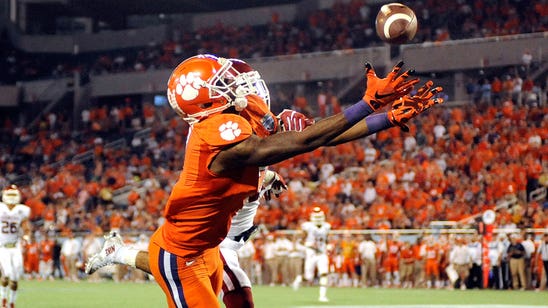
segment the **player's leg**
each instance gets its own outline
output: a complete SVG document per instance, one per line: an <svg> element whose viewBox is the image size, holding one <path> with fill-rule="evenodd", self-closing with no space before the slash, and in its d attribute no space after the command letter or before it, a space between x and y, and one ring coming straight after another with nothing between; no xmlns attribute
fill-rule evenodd
<svg viewBox="0 0 548 308"><path fill-rule="evenodd" d="M388 257L384 257L382 263L382 273L384 274L382 278L381 276L382 282L382 286L385 287L390 287L391 285L391 275L389 259Z"/></svg>
<svg viewBox="0 0 548 308"><path fill-rule="evenodd" d="M425 265L426 261L423 259L419 259L415 261L415 269L413 275L414 275L413 284L414 282L414 287L425 287Z"/></svg>
<svg viewBox="0 0 548 308"><path fill-rule="evenodd" d="M105 237L105 241L101 250L90 258L86 264L85 272L88 274L92 274L99 269L110 264L124 264L144 271L150 274L151 272L149 264L149 259L148 252L136 249L130 246L126 246L121 237L117 232L112 232Z"/></svg>
<svg viewBox="0 0 548 308"><path fill-rule="evenodd" d="M45 280L46 278L46 262L44 260L40 260L39 263L39 267L38 276L40 280Z"/></svg>
<svg viewBox="0 0 548 308"><path fill-rule="evenodd" d="M355 282L355 275L354 262L353 260L345 259L344 263L343 264L344 272L346 276L345 280L344 285L349 287L354 286Z"/></svg>
<svg viewBox="0 0 548 308"><path fill-rule="evenodd" d="M391 258L391 266L393 281L393 283L395 287L399 287L400 285L399 263L399 262L398 258Z"/></svg>
<svg viewBox="0 0 548 308"><path fill-rule="evenodd" d="M46 261L45 271L46 275L46 277L50 280L54 280L54 263L53 259L49 259L51 260Z"/></svg>
<svg viewBox="0 0 548 308"><path fill-rule="evenodd" d="M306 255L304 262L304 271L302 275L298 274L292 284L293 289L296 291L299 289L303 281L303 280L308 281L312 281L314 277L314 274L316 266L316 262L315 257L313 253L307 250Z"/></svg>
<svg viewBox="0 0 548 308"><path fill-rule="evenodd" d="M402 288L406 288L408 285L408 278L407 271L408 267L406 263L405 265L405 262L401 262L400 265L400 278L401 286Z"/></svg>
<svg viewBox="0 0 548 308"><path fill-rule="evenodd" d="M318 256L317 265L317 269L319 277L319 301L322 302L327 302L329 301L326 295L327 294L328 280L328 272L329 262L327 254L323 254Z"/></svg>
<svg viewBox="0 0 548 308"><path fill-rule="evenodd" d="M251 282L245 271L240 266L237 253L234 249L225 248L221 248L221 256L224 268L222 290L222 298L223 302L227 308L252 308L254 305L251 289Z"/></svg>
<svg viewBox="0 0 548 308"><path fill-rule="evenodd" d="M9 277L11 273L11 256L7 248L0 248L0 267L1 271L0 280L0 296L2 308L7 307L8 299L8 293Z"/></svg>
<svg viewBox="0 0 548 308"><path fill-rule="evenodd" d="M427 262L426 260L425 271L426 287L430 289L431 287L432 289L432 276L434 271L433 266L433 262L429 260Z"/></svg>
<svg viewBox="0 0 548 308"><path fill-rule="evenodd" d="M355 261L356 260L351 260L351 264L350 273L352 281L352 286L354 287L358 287L359 283L358 274L356 269L357 265Z"/></svg>
<svg viewBox="0 0 548 308"><path fill-rule="evenodd" d="M149 274L152 274L149 263L149 255L148 251L141 251L143 250L139 251L138 252L135 258L135 267Z"/></svg>
<svg viewBox="0 0 548 308"><path fill-rule="evenodd" d="M15 307L15 302L17 297L18 281L16 280L10 280L9 286L8 289L8 306L6 307L13 308Z"/></svg>
<svg viewBox="0 0 548 308"><path fill-rule="evenodd" d="M17 296L18 282L22 275L24 270L23 257L21 250L16 248L8 249L8 255L10 258L11 262L9 262L6 271L6 275L9 280L9 287L7 284L6 287L8 287L7 293L7 303L9 308L15 307L15 303Z"/></svg>
<svg viewBox="0 0 548 308"><path fill-rule="evenodd" d="M218 248L210 249L198 256L191 259L182 258L170 253L151 240L149 247L149 260L150 268L155 279L164 292L169 308L192 307L220 307L217 296L220 292L222 284L222 274L223 268L219 253Z"/></svg>
<svg viewBox="0 0 548 308"><path fill-rule="evenodd" d="M370 273L369 279L371 282L371 286L373 287L377 287L379 286L377 273L378 273L377 261L374 259L371 260L370 259L368 264L369 268L369 275Z"/></svg>
<svg viewBox="0 0 548 308"><path fill-rule="evenodd" d="M367 285L367 261L366 259L362 259L361 261L360 280L362 287L366 287Z"/></svg>
<svg viewBox="0 0 548 308"><path fill-rule="evenodd" d="M165 251L153 242L149 243L149 262L151 265L152 274L159 285L165 293L169 308L170 307L182 307L187 305L186 300L182 291L182 285L175 285L179 282L178 272L172 274L171 267L171 262L167 261L167 268L163 258L166 256ZM168 252L167 256L172 256Z"/></svg>
<svg viewBox="0 0 548 308"><path fill-rule="evenodd" d="M435 281L435 285L437 289L439 289L443 287L442 282L440 278L439 264L436 264L439 266L436 266L433 272L433 274Z"/></svg>
<svg viewBox="0 0 548 308"><path fill-rule="evenodd" d="M2 308L7 307L7 303L8 289L9 280L5 274L0 278L1 280L0 291L0 295Z"/></svg>

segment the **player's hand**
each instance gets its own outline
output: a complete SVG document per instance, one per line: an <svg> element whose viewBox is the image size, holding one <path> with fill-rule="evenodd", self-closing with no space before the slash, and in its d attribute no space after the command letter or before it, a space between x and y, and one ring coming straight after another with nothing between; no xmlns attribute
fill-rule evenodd
<svg viewBox="0 0 548 308"><path fill-rule="evenodd" d="M273 195L278 198L283 191L287 190L287 186L282 176L275 172L270 170L265 170L266 174L263 183L264 196L266 200L271 200Z"/></svg>
<svg viewBox="0 0 548 308"><path fill-rule="evenodd" d="M301 113L288 109L284 109L277 117L279 120L282 131L301 131L310 125L314 124L314 120L307 117Z"/></svg>
<svg viewBox="0 0 548 308"><path fill-rule="evenodd" d="M392 108L388 113L388 117L391 123L398 126L406 132L410 130L406 124L410 120L434 105L443 103L443 98L434 98L435 95L443 90L442 87L433 87L433 81L427 81L422 87L418 89L417 94L413 95L414 96L407 95L399 99L393 103Z"/></svg>
<svg viewBox="0 0 548 308"><path fill-rule="evenodd" d="M374 69L370 63L365 63L365 69L367 81L367 86L363 100L375 111L391 103L409 93L410 93L414 85L419 82L419 78L408 79L413 72L413 70L409 70L399 75L398 75L404 63L401 61L395 65L390 73L384 78L379 78L376 74Z"/></svg>

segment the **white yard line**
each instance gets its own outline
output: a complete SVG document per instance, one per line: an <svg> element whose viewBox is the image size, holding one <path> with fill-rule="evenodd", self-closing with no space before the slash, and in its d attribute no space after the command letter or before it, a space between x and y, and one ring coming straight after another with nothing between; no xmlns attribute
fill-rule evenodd
<svg viewBox="0 0 548 308"><path fill-rule="evenodd" d="M475 305L470 305L366 305L358 306L354 305L350 306L325 305L311 306L310 305L304 306L295 306L292 308L539 308L548 307L548 306L530 305Z"/></svg>

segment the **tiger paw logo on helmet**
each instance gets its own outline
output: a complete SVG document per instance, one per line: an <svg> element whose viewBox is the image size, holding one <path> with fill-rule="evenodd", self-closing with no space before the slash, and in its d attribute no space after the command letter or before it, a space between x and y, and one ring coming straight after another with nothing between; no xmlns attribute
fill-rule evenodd
<svg viewBox="0 0 548 308"><path fill-rule="evenodd" d="M219 126L219 130L221 134L221 138L225 140L230 141L235 139L241 134L241 130L236 122L229 121Z"/></svg>
<svg viewBox="0 0 548 308"><path fill-rule="evenodd" d="M199 73L194 72L190 72L186 75L181 75L178 80L175 90L176 94L180 96L184 100L192 100L199 96L199 90L206 82L200 78Z"/></svg>

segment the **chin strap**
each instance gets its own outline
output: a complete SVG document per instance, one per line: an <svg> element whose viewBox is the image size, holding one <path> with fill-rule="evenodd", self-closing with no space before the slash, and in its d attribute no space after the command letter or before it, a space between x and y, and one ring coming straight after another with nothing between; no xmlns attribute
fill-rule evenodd
<svg viewBox="0 0 548 308"><path fill-rule="evenodd" d="M236 96L234 100L234 104L235 108L237 111L241 111L247 107L248 101L246 97L245 96L247 92L242 87L238 87L235 92Z"/></svg>

